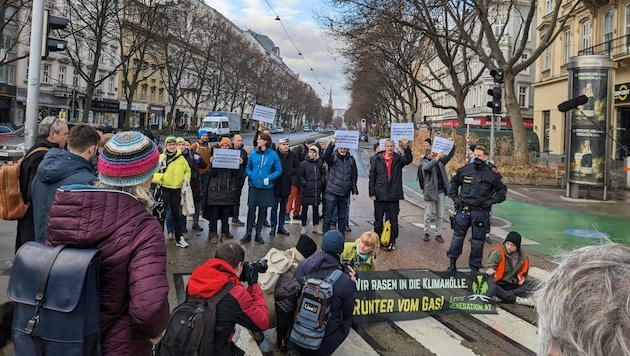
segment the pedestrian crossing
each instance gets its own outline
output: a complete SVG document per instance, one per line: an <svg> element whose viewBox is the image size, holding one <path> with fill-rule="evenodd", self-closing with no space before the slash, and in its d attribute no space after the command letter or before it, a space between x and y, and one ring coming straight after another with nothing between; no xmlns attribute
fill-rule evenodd
<svg viewBox="0 0 630 356"><path fill-rule="evenodd" d="M423 354L422 350L426 350L426 354L450 356L489 355L496 354L496 351L485 351L479 348L479 343L487 343L500 348L505 355L535 355L537 348L537 329L535 325L533 308L497 303L497 314L473 314L469 315L455 314L440 315L414 320L390 322L392 332L409 340L399 345L382 342L390 336L381 335L383 328L371 328L367 326L355 325L347 338L333 355L340 356L363 355L361 356ZM259 350L254 347L255 343L246 331L241 331L238 345L247 350L247 355L260 355ZM531 267L529 275L532 279L543 280L549 272L537 267ZM189 275L179 274L178 276L183 279L181 285L185 285ZM456 323L451 319L456 316ZM489 340L478 341L485 338Z"/></svg>

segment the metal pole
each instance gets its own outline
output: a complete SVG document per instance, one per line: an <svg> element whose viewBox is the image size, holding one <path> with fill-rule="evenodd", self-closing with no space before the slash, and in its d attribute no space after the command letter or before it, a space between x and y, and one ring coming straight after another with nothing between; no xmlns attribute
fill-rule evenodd
<svg viewBox="0 0 630 356"><path fill-rule="evenodd" d="M33 0L32 11L31 37L28 74L26 113L24 137L25 137L25 147L27 150L34 145L37 133L39 98L40 72L42 50L44 11L44 0Z"/></svg>
<svg viewBox="0 0 630 356"><path fill-rule="evenodd" d="M494 154L494 140L495 120L495 115L493 111L492 116L491 122L490 141L490 162L494 162L494 158L493 160Z"/></svg>
<svg viewBox="0 0 630 356"><path fill-rule="evenodd" d="M74 121L75 115L76 96L76 84L73 84L72 99L72 116L71 120Z"/></svg>

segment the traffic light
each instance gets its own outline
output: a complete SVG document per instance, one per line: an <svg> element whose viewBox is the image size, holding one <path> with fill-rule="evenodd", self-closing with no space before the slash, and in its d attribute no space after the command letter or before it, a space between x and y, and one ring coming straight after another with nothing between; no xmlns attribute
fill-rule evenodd
<svg viewBox="0 0 630 356"><path fill-rule="evenodd" d="M502 90L500 86L495 86L494 88L488 89L488 93L491 97L492 95L492 101L487 102L487 106L492 109L493 114L501 114L502 105L501 101L502 97Z"/></svg>
<svg viewBox="0 0 630 356"><path fill-rule="evenodd" d="M42 57L47 57L49 52L62 51L66 49L67 44L66 40L59 39L49 36L52 29L63 29L69 24L69 19L64 17L49 14L49 10L45 10L44 13L43 31L42 42Z"/></svg>
<svg viewBox="0 0 630 356"><path fill-rule="evenodd" d="M490 71L490 75L494 78L494 82L497 83L503 83L504 77L504 70L502 69L493 69Z"/></svg>

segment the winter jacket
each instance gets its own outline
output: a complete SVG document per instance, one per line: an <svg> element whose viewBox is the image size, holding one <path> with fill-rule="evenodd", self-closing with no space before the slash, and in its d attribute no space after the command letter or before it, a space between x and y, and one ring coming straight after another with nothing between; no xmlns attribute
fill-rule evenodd
<svg viewBox="0 0 630 356"><path fill-rule="evenodd" d="M318 159L307 159L300 164L297 175L299 183L302 188L301 193L301 205L311 205L315 206L319 205L324 182L325 174L322 162Z"/></svg>
<svg viewBox="0 0 630 356"><path fill-rule="evenodd" d="M246 172L246 168L248 160L248 154L246 150L242 147L237 149L240 150L240 157L242 160L242 162L239 166L238 177L242 179L243 183L245 181L244 180L247 176Z"/></svg>
<svg viewBox="0 0 630 356"><path fill-rule="evenodd" d="M282 175L274 183L274 196L289 196L291 192L292 179L296 175L299 165L299 161L294 153L289 150L285 155L277 149L277 153L282 165Z"/></svg>
<svg viewBox="0 0 630 356"><path fill-rule="evenodd" d="M404 195L402 185L402 168L412 162L413 159L410 147L403 148L404 154L400 154L394 153L392 157L391 169L389 175L384 157L384 152L374 156L370 161L371 164L369 174L369 197L376 196L376 201L396 201L404 199Z"/></svg>
<svg viewBox="0 0 630 356"><path fill-rule="evenodd" d="M351 265L354 270L358 272L363 271L376 271L376 262L373 253L368 254L365 260L360 257L357 250L358 239L353 242L346 242L344 245L344 249L341 255L341 261L347 261Z"/></svg>
<svg viewBox="0 0 630 356"><path fill-rule="evenodd" d="M334 284L332 302L329 309L331 313L320 349L310 353L316 355L331 355L345 339L349 333L352 323L352 316L354 305L354 295L356 288L355 284L345 272L338 281ZM319 271L336 268L341 268L339 257L320 251L299 263L294 275L295 279L302 280L307 276ZM303 350L299 350L301 355Z"/></svg>
<svg viewBox="0 0 630 356"><path fill-rule="evenodd" d="M494 282L515 285L522 285L527 276L529 267L529 262L527 254L524 254L520 248L516 251L519 255L518 263L514 266L512 264L512 259L508 254L504 244L501 244L493 248L488 256L485 266L487 268L493 268L496 272Z"/></svg>
<svg viewBox="0 0 630 356"><path fill-rule="evenodd" d="M213 168L208 175L210 175L206 205L235 205L240 197L237 197L237 187L236 183L238 178L238 170L234 169L217 168Z"/></svg>
<svg viewBox="0 0 630 356"><path fill-rule="evenodd" d="M213 258L208 260L202 265L195 268L188 282L187 289L189 295L199 295L208 298L218 293L224 285L231 282L235 285L224 298L217 304L216 315L216 323L214 337L214 351L211 355L236 355L239 350L232 341L235 325L238 324L252 331L263 331L268 329L268 312L262 290L258 284L254 284L246 289L241 283L233 267L224 260Z"/></svg>
<svg viewBox="0 0 630 356"><path fill-rule="evenodd" d="M180 150L177 150L173 159L168 163L165 152L159 155L160 168L154 175L152 179L152 183L161 184L163 187L173 189L179 189L182 187L184 180L191 181L191 169L187 159L182 154Z"/></svg>
<svg viewBox="0 0 630 356"><path fill-rule="evenodd" d="M36 140L34 145L27 151L23 160L20 166L19 185L25 203L31 203L31 184L35 176L39 165L48 151L44 150L36 152L29 156L27 155L36 148L43 147L50 149L55 148L59 148L58 144L50 142L45 138L38 138Z"/></svg>
<svg viewBox="0 0 630 356"><path fill-rule="evenodd" d="M273 189L276 178L277 180L282 174L282 165L278 156L274 149L267 148L263 151L261 151L257 148L253 150L247 163L246 169L249 185L258 189ZM267 185L263 184L266 177L269 181Z"/></svg>
<svg viewBox="0 0 630 356"><path fill-rule="evenodd" d="M439 184L438 179L442 178L443 192L446 196L449 186L449 181L445 166L453 156L455 151L455 147L453 147L448 155L443 157L438 160L434 159L427 155L423 159L420 165L419 174L423 174L424 180L424 187L423 192L425 201L438 201L439 193ZM439 175L437 174L439 169Z"/></svg>
<svg viewBox="0 0 630 356"><path fill-rule="evenodd" d="M74 184L92 184L97 177L93 174L91 163L80 156L63 149L53 148L47 153L37 169L37 174L31 185L34 217L35 237L35 241L44 243L46 239L48 214L57 190L60 186Z"/></svg>
<svg viewBox="0 0 630 356"><path fill-rule="evenodd" d="M357 180L358 176L356 162L349 152L345 155L341 155L335 150L335 146L331 143L328 146L323 155L323 161L327 163L328 167L328 175L326 183L326 193L344 197L350 196L350 193L358 195Z"/></svg>
<svg viewBox="0 0 630 356"><path fill-rule="evenodd" d="M144 205L131 195L124 192L91 187L86 185L63 186L57 193L49 214L47 244L51 245L66 244L73 247L86 248L96 248L101 251L100 274L100 308L101 330L109 327L109 333L101 343L104 356L119 355L151 355L152 346L149 339L158 335L164 330L168 321L170 312L168 301L168 282L166 274L166 250L162 226L146 209Z"/></svg>
<svg viewBox="0 0 630 356"><path fill-rule="evenodd" d="M206 163L205 168L199 168L199 174L208 174L210 170L210 163L209 165L211 154L211 149L209 143L204 143L200 140L190 145L192 146L189 148L196 153L200 155L205 162Z"/></svg>
<svg viewBox="0 0 630 356"><path fill-rule="evenodd" d="M502 178L495 166L488 162L480 162L476 159L473 163L467 164L458 169L455 175L451 180L448 191L448 196L455 201L460 198L465 207L476 208L480 207L482 203L489 201L493 204L502 203L506 198L507 188L501 181Z"/></svg>
<svg viewBox="0 0 630 356"><path fill-rule="evenodd" d="M308 148L305 143L302 143L291 150L294 154L299 162L298 167L303 161L308 159ZM292 185L299 187L300 187L299 182L297 176L293 176L292 183Z"/></svg>

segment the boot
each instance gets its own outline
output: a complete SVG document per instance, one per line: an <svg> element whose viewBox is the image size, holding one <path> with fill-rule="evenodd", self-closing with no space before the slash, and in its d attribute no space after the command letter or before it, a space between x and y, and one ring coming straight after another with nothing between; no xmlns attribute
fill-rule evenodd
<svg viewBox="0 0 630 356"><path fill-rule="evenodd" d="M256 233L255 236L255 242L260 244L264 244L264 241L260 234L261 233Z"/></svg>
<svg viewBox="0 0 630 356"><path fill-rule="evenodd" d="M300 234L303 235L301 234L306 234L307 230L307 227L306 226L302 226L300 230Z"/></svg>
<svg viewBox="0 0 630 356"><path fill-rule="evenodd" d="M247 243L251 242L251 232L248 232L244 237L239 240L240 244Z"/></svg>
<svg viewBox="0 0 630 356"><path fill-rule="evenodd" d="M312 234L322 235L323 233L322 228L322 224L321 223L319 224L314 226L312 232L314 233Z"/></svg>
<svg viewBox="0 0 630 356"><path fill-rule="evenodd" d="M217 233L210 232L208 236L210 244L216 244L220 241L219 240Z"/></svg>
<svg viewBox="0 0 630 356"><path fill-rule="evenodd" d="M457 271L456 263L456 259L450 259L450 264L446 271Z"/></svg>

